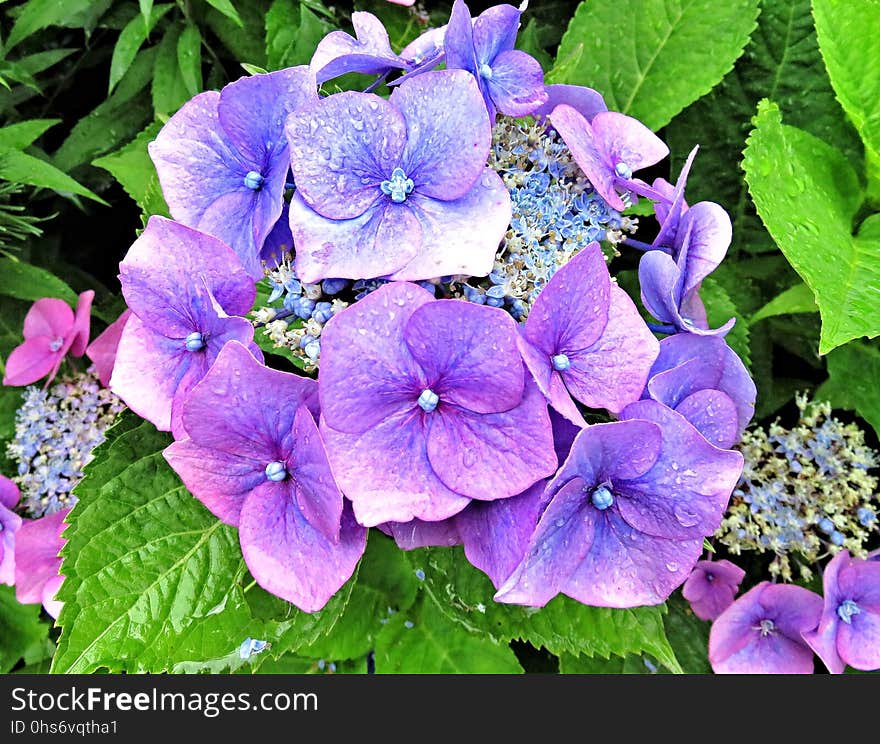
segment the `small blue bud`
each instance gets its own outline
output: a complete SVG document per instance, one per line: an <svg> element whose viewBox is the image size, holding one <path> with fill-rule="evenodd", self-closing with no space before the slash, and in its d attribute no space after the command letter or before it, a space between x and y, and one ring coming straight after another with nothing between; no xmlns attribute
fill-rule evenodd
<svg viewBox="0 0 880 744"><path fill-rule="evenodd" d="M551 361L554 370L561 372L570 368L571 364L567 355L563 354L557 354L552 357Z"/></svg>
<svg viewBox="0 0 880 744"><path fill-rule="evenodd" d="M384 180L380 183L380 190L386 195L390 196L393 203L401 203L405 201L407 196L414 190L414 183L401 168L397 167L392 172L390 179Z"/></svg>
<svg viewBox="0 0 880 744"><path fill-rule="evenodd" d="M315 338L310 335L306 334L301 337L299 345L302 350L310 343L314 342Z"/></svg>
<svg viewBox="0 0 880 744"><path fill-rule="evenodd" d="M837 614L842 621L848 625L852 624L852 616L860 614L861 610L857 603L852 600L847 599L840 604L837 609Z"/></svg>
<svg viewBox="0 0 880 744"><path fill-rule="evenodd" d="M63 339L57 338L50 342L49 348L51 352L56 352L60 350L63 345Z"/></svg>
<svg viewBox="0 0 880 744"><path fill-rule="evenodd" d="M267 479L272 482L280 482L286 479L288 475L285 464L280 461L272 461L265 467L265 474Z"/></svg>
<svg viewBox="0 0 880 744"><path fill-rule="evenodd" d="M348 279L329 278L322 281L322 289L324 294L330 296L337 294L347 288L350 283Z"/></svg>
<svg viewBox="0 0 880 744"><path fill-rule="evenodd" d="M632 170L628 164L622 161L621 161L616 164L615 169L615 173L622 179L629 180L632 176Z"/></svg>
<svg viewBox="0 0 880 744"><path fill-rule="evenodd" d="M320 340L315 339L304 347L304 351L310 360L314 362L319 358L320 354Z"/></svg>
<svg viewBox="0 0 880 744"><path fill-rule="evenodd" d="M611 506L614 500L612 492L605 485L601 485L593 490L591 498L593 505L598 509L603 511Z"/></svg>
<svg viewBox="0 0 880 744"><path fill-rule="evenodd" d="M326 663L324 659L319 659L317 664L319 669L323 671L326 667Z"/></svg>
<svg viewBox="0 0 880 744"><path fill-rule="evenodd" d="M498 308L503 307L504 303L503 297L501 298L492 297L487 295L485 304L488 306Z"/></svg>
<svg viewBox="0 0 880 744"><path fill-rule="evenodd" d="M414 627L414 622L408 620L404 622L404 626L408 629L410 629Z"/></svg>
<svg viewBox="0 0 880 744"><path fill-rule="evenodd" d="M877 518L876 513L871 509L867 507L860 507L857 511L857 517L861 525L867 527L871 525Z"/></svg>
<svg viewBox="0 0 880 744"><path fill-rule="evenodd" d="M426 577L426 576L425 572L421 569L416 569L414 573L415 573L415 575L419 581L424 581Z"/></svg>
<svg viewBox="0 0 880 744"><path fill-rule="evenodd" d="M418 399L419 406L427 413L433 412L436 409L439 402L439 396L430 389L426 388L421 393Z"/></svg>
<svg viewBox="0 0 880 744"><path fill-rule="evenodd" d="M241 659L249 659L252 655L260 653L269 646L269 642L262 640L254 639L247 637L242 643L239 649L239 654Z"/></svg>
<svg viewBox="0 0 880 744"><path fill-rule="evenodd" d="M261 188L265 180L262 174L256 171L249 171L245 176L243 180L245 186L250 189L255 191Z"/></svg>
<svg viewBox="0 0 880 744"><path fill-rule="evenodd" d="M843 545L845 540L845 535L841 532L834 530L830 536L830 540L834 545L838 547Z"/></svg>
<svg viewBox="0 0 880 744"><path fill-rule="evenodd" d="M202 333L196 331L188 335L185 340L185 346L188 351L195 352L202 350L206 346Z"/></svg>
<svg viewBox="0 0 880 744"><path fill-rule="evenodd" d="M333 316L332 304L328 302L317 302L311 316L313 320L323 325Z"/></svg>
<svg viewBox="0 0 880 744"><path fill-rule="evenodd" d="M307 297L300 296L293 300L289 309L293 311L296 316L303 320L308 320L315 308L315 302Z"/></svg>
<svg viewBox="0 0 880 744"><path fill-rule="evenodd" d="M827 534L831 533L835 530L834 524L830 518L824 517L818 523L818 528Z"/></svg>

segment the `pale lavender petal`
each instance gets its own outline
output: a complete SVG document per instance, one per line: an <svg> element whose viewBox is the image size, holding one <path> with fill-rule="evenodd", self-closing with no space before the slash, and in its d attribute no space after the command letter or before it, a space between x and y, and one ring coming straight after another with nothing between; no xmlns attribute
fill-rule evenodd
<svg viewBox="0 0 880 744"><path fill-rule="evenodd" d="M716 269L725 256L732 237L732 225L727 213L720 205L710 202L701 202L692 206L681 219L680 234L688 236L687 252L684 267L685 280L682 290L684 295L699 287L702 280Z"/></svg>
<svg viewBox="0 0 880 744"><path fill-rule="evenodd" d="M356 38L343 31L335 31L328 34L318 43L310 63L310 68L316 76L319 84L347 73L354 72L365 74L380 74L390 69L405 68L407 64L392 51L387 31L378 17L368 12L356 11L351 16Z"/></svg>
<svg viewBox="0 0 880 744"><path fill-rule="evenodd" d="M553 371L550 379L549 392L549 401L552 407L574 425L578 427L582 427L586 426L586 422L574 401L566 385L564 378L559 372Z"/></svg>
<svg viewBox="0 0 880 744"><path fill-rule="evenodd" d="M10 479L0 474L0 504L8 509L12 509L16 506L20 499L20 492L18 486Z"/></svg>
<svg viewBox="0 0 880 744"><path fill-rule="evenodd" d="M509 497L523 492L537 481L552 474L557 466L546 402L536 385L528 382L521 403L509 411L491 414L478 414L451 406L445 408L441 405L435 412L427 415L428 437L427 452L433 470L446 485L455 492L483 501Z"/></svg>
<svg viewBox="0 0 880 744"><path fill-rule="evenodd" d="M477 83L472 75L462 70L441 70L422 74L395 88L390 101L402 114L406 123L406 145L399 165L414 182L417 194L450 202L462 198L472 189L486 169L486 162L492 142L491 126Z"/></svg>
<svg viewBox="0 0 880 744"><path fill-rule="evenodd" d="M255 489L246 500L242 509L239 531L243 557L252 575L264 589L292 603L305 612L314 612L321 609L353 573L366 546L366 530L355 522L349 508L344 512L338 542L330 541L304 518L285 484L268 482Z"/></svg>
<svg viewBox="0 0 880 744"><path fill-rule="evenodd" d="M617 112L608 111L597 114L590 124L592 131L594 145L599 152L603 153L606 162L613 168L619 163L623 161L633 172L657 163L669 154L669 148L650 129L636 119Z"/></svg>
<svg viewBox="0 0 880 744"><path fill-rule="evenodd" d="M398 547L406 551L431 546L450 547L461 543L455 516L441 521L431 522L416 519L405 523L389 523L385 525L379 525L380 529L386 529L394 539Z"/></svg>
<svg viewBox="0 0 880 744"><path fill-rule="evenodd" d="M348 434L331 429L322 418L320 429L335 478L345 496L351 500L358 522L368 527L388 522L408 522L416 518L428 521L438 521L454 515L468 505L469 499L447 488L434 472L428 460L421 409L416 411L392 415L360 434Z"/></svg>
<svg viewBox="0 0 880 744"><path fill-rule="evenodd" d="M574 109L589 122L595 115L603 111L607 111L607 107L601 94L591 88L576 85L558 84L544 86L548 97L547 101L532 112L534 117L547 117L555 107L561 104L567 105Z"/></svg>
<svg viewBox="0 0 880 744"><path fill-rule="evenodd" d="M354 219L336 220L323 217L308 206L297 192L290 203L290 222L296 248L296 274L303 282L313 283L325 278L373 278L404 270L412 262L417 261L424 242L420 233L420 221L409 206L413 199L408 199L406 205L383 201ZM423 274L418 278L430 278Z"/></svg>
<svg viewBox="0 0 880 744"><path fill-rule="evenodd" d="M508 4L499 4L490 7L478 16L473 25L473 41L478 61L482 63L491 63L497 56L505 51L513 49L516 41L521 14L520 10Z"/></svg>
<svg viewBox="0 0 880 744"><path fill-rule="evenodd" d="M639 279L642 302L650 314L660 322L674 324L680 318L676 293L681 276L679 268L671 256L659 250L654 250L644 254L639 263Z"/></svg>
<svg viewBox="0 0 880 744"><path fill-rule="evenodd" d="M525 377L517 345L518 328L510 315L503 310L454 300L440 300L423 304L412 313L404 327L404 339L412 356L424 372L427 386L440 397L441 403L453 404L477 413L495 413L513 409L523 397Z"/></svg>
<svg viewBox="0 0 880 744"><path fill-rule="evenodd" d="M393 283L384 286L333 317L326 325L321 336L321 365L319 384L322 414L327 426L342 432L355 434L365 432L390 416L401 412L418 410L417 400L428 383L404 340L404 330L412 315L422 306L434 301L431 293L413 284Z"/></svg>
<svg viewBox="0 0 880 744"><path fill-rule="evenodd" d="M669 201L657 200L654 205L654 211L661 228L658 234L652 242L653 246L665 246L671 248L676 245L681 219L689 208L685 200L685 189L687 178L698 150L698 145L692 149L681 171L674 187L663 179L656 179L652 185L655 190Z"/></svg>
<svg viewBox="0 0 880 744"><path fill-rule="evenodd" d="M117 350L124 326L131 314L131 310L127 309L100 334L86 349L86 353L95 366L100 381L103 386L108 387L115 362Z"/></svg>
<svg viewBox="0 0 880 744"><path fill-rule="evenodd" d="M487 168L472 189L460 199L448 202L425 198L415 193L406 200L422 229L422 240L416 256L407 264L390 275L391 279L413 281L451 275L487 276L491 270L498 247L509 226L512 212L509 193L497 173Z"/></svg>
<svg viewBox="0 0 880 744"><path fill-rule="evenodd" d="M61 535L66 526L64 519L71 510L67 508L36 520L24 520L16 534L15 555L15 577L16 599L23 604L43 603L44 591L47 584L58 576L61 565L59 554L66 541ZM57 582L51 586L57 586Z"/></svg>
<svg viewBox="0 0 880 744"><path fill-rule="evenodd" d="M9 507L13 506L18 500L18 490L13 483L4 477L0 475L0 584L15 585L15 536L22 524L22 520L17 514L10 510L4 502L6 498L3 493L8 488L5 484L11 485L14 490L15 501Z"/></svg>
<svg viewBox="0 0 880 744"><path fill-rule="evenodd" d="M412 67L417 68L423 65L439 64L445 56L444 49L444 41L447 27L445 26L430 29L424 32L401 50L400 57L408 62Z"/></svg>
<svg viewBox="0 0 880 744"><path fill-rule="evenodd" d="M880 612L876 608L872 611L864 611L853 617L850 625L843 623L838 626L837 645L841 657L849 666L862 671L874 671L880 668Z"/></svg>
<svg viewBox="0 0 880 744"><path fill-rule="evenodd" d="M462 0L455 0L447 26L444 38L444 47L447 68L466 70L476 75L478 71L474 41L473 21L467 6Z"/></svg>
<svg viewBox="0 0 880 744"><path fill-rule="evenodd" d="M491 64L492 75L484 83L496 107L500 113L510 116L519 117L534 114L536 109L547 102L547 94L544 87L544 75L540 63L528 54L519 50L509 50L501 53Z"/></svg>
<svg viewBox="0 0 880 744"><path fill-rule="evenodd" d="M704 389L696 392L683 399L674 409L689 421L709 442L723 449L727 449L739 440L739 430L737 418L737 410L733 400L725 393L719 390Z"/></svg>

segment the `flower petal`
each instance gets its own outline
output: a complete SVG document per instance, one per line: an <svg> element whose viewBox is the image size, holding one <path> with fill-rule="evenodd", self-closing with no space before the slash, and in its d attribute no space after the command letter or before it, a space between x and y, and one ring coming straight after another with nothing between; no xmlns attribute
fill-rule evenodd
<svg viewBox="0 0 880 744"><path fill-rule="evenodd" d="M131 314L131 310L127 309L100 334L86 349L86 353L96 367L101 385L108 387L115 361L119 342L124 326Z"/></svg>
<svg viewBox="0 0 880 744"><path fill-rule="evenodd" d="M66 541L61 535L66 526L64 520L71 509L67 508L35 520L24 520L16 534L15 561L15 587L17 600L24 604L42 603L45 585L59 575L61 564L59 553Z"/></svg>
<svg viewBox="0 0 880 744"><path fill-rule="evenodd" d="M594 146L605 156L605 161L613 166L618 162L625 162L633 172L657 163L669 154L669 148L651 130L635 118L616 112L608 111L598 113L591 122Z"/></svg>
<svg viewBox="0 0 880 744"><path fill-rule="evenodd" d="M68 335L74 324L74 314L69 305L62 300L55 298L42 298L33 303L24 319L23 332L24 340L42 336L54 339L63 339Z"/></svg>
<svg viewBox="0 0 880 744"><path fill-rule="evenodd" d="M63 358L63 354L59 351L52 352L50 345L56 340L45 336L32 336L11 351L6 361L6 366L3 384L9 386L18 386L29 385L43 378L57 368Z"/></svg>
<svg viewBox="0 0 880 744"><path fill-rule="evenodd" d="M380 19L368 12L356 11L350 15L356 38L343 31L334 31L328 34L318 43L309 66L316 76L319 84L344 74L354 72L365 74L380 74L390 69L406 68L406 62L393 52L387 32Z"/></svg>
<svg viewBox="0 0 880 744"><path fill-rule="evenodd" d="M492 75L485 84L496 107L500 113L516 117L532 115L537 108L546 103L548 97L544 85L544 75L540 63L528 54L519 50L509 50L501 53L491 64Z"/></svg>
<svg viewBox="0 0 880 744"><path fill-rule="evenodd" d="M557 84L544 86L547 94L547 101L533 111L532 115L536 117L547 117L555 107L564 103L574 109L589 122L598 112L607 111L607 107L601 94L591 88L577 85Z"/></svg>
<svg viewBox="0 0 880 744"><path fill-rule="evenodd" d="M719 390L704 389L696 392L683 399L674 409L689 421L709 442L722 449L728 449L739 440L739 431L736 406L727 394Z"/></svg>

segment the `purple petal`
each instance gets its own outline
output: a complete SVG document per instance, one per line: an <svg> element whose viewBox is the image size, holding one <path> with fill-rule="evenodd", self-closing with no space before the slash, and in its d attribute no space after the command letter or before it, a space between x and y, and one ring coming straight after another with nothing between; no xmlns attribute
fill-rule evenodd
<svg viewBox="0 0 880 744"><path fill-rule="evenodd" d="M369 278L388 275L398 270L403 271L412 261L418 261L423 244L418 218L408 204L381 202L358 217L350 220L335 220L323 217L308 206L297 192L290 203L290 222L296 248L296 274L303 282L313 283L325 278Z"/></svg>
<svg viewBox="0 0 880 744"><path fill-rule="evenodd" d="M528 382L521 404L506 412L486 414L475 413L453 406L443 407L442 403L435 413L427 414L429 430L427 452L433 470L451 490L484 502L520 494L539 480L552 474L558 465L552 443L552 432L545 399L535 385Z"/></svg>
<svg viewBox="0 0 880 744"><path fill-rule="evenodd" d="M299 196L313 209L323 216L334 220L351 219L361 216L380 199L384 200L380 185L399 163L406 143L406 123L400 111L378 95L348 91L329 96L316 104L296 112L287 118L286 131L290 147L291 167ZM296 237L296 221L292 216L294 233Z"/></svg>
<svg viewBox="0 0 880 744"><path fill-rule="evenodd" d="M549 413L553 432L554 446L559 464L564 463L570 452L574 441L576 437L584 427L572 423L551 409Z"/></svg>
<svg viewBox="0 0 880 744"><path fill-rule="evenodd" d="M491 126L478 86L472 75L462 70L444 70L425 73L409 80L395 88L390 101L402 114L406 123L406 144L400 163L407 176L413 180L417 194L445 201L459 200L470 191L484 172L492 140Z"/></svg>
<svg viewBox="0 0 880 744"><path fill-rule="evenodd" d="M600 338L588 348L572 350L569 354L571 366L561 374L572 397L592 408L606 408L615 414L628 404L639 399L659 349L659 343L648 328L628 295L616 285L612 285L607 324Z"/></svg>
<svg viewBox="0 0 880 744"><path fill-rule="evenodd" d="M544 74L539 62L528 54L518 50L509 50L501 53L491 64L492 74L485 84L496 107L501 114L517 117L533 114L536 109L547 102L547 94L544 87Z"/></svg>
<svg viewBox="0 0 880 744"><path fill-rule="evenodd" d="M473 22L473 38L478 62L492 64L498 55L514 48L517 36L521 13L520 10L508 4L501 4L490 7L485 11Z"/></svg>
<svg viewBox="0 0 880 744"><path fill-rule="evenodd" d="M422 241L417 254L407 265L394 272L390 279L413 281L451 275L487 276L492 268L498 247L508 228L511 217L511 203L509 193L497 173L487 168L471 190L461 198L450 202L431 199L414 194L406 201L422 228Z"/></svg>
<svg viewBox="0 0 880 744"><path fill-rule="evenodd" d="M689 539L712 534L718 527L732 492L742 472L743 458L741 453L715 448L681 415L654 401L644 400L629 405L621 414L621 418L651 421L662 429L662 452L651 470L638 478L614 483L621 494L619 501L620 513L630 524L647 533L672 539Z"/></svg>
<svg viewBox="0 0 880 744"><path fill-rule="evenodd" d="M281 215L267 236L260 252L260 259L265 262L272 269L281 263L283 256L293 253L293 237L290 226L289 203L285 201Z"/></svg>
<svg viewBox="0 0 880 744"><path fill-rule="evenodd" d="M517 325L504 310L453 300L440 300L422 305L412 313L405 325L404 338L408 349L425 374L427 386L440 397L441 402L456 405L476 413L495 413L513 409L523 397L525 377L517 345Z"/></svg>
<svg viewBox="0 0 880 744"><path fill-rule="evenodd" d="M18 503L20 499L20 492L18 487L15 482L5 476L0 475L0 504L8 509L13 509Z"/></svg>
<svg viewBox="0 0 880 744"><path fill-rule="evenodd" d="M655 250L644 253L639 263L639 281L642 301L645 307L652 316L663 323L677 324L679 317L676 293L680 279L680 270L671 256L659 250Z"/></svg>
<svg viewBox="0 0 880 744"><path fill-rule="evenodd" d="M131 310L127 309L111 324L86 348L86 353L95 365L101 384L107 388L115 362L118 346L124 326L131 314Z"/></svg>
<svg viewBox="0 0 880 744"><path fill-rule="evenodd" d="M417 401L427 381L404 340L404 331L408 322L418 308L433 301L432 295L417 285L402 283L393 283L384 286L332 318L326 325L321 337L321 365L319 384L322 414L327 426L341 432L357 434L367 431L392 415L418 409Z"/></svg>
<svg viewBox="0 0 880 744"><path fill-rule="evenodd" d="M717 204L709 202L700 202L690 208L682 218L679 233L688 237L686 260L684 264L684 273L686 277L682 290L682 294L687 294L698 287L704 278L713 272L724 258L732 238L732 227L730 218L725 210Z"/></svg>
<svg viewBox="0 0 880 744"><path fill-rule="evenodd" d="M380 528L386 528L395 541L398 547L406 551L431 546L450 547L461 543L455 516L441 521L431 522L416 519L406 523L389 523L385 525L380 525Z"/></svg>
<svg viewBox="0 0 880 744"><path fill-rule="evenodd" d="M557 105L564 104L572 108L584 117L587 121L591 121L595 115L603 111L607 111L607 107L601 94L591 88L576 85L558 84L544 86L548 97L546 102L533 111L532 115L536 117L547 117Z"/></svg>
<svg viewBox="0 0 880 744"><path fill-rule="evenodd" d="M67 508L36 520L24 520L16 534L15 555L15 577L16 599L23 604L43 603L46 586L51 582L51 589L57 590L57 580L61 564L60 552L66 541L61 535L66 526L64 520L71 509ZM48 597L54 597L55 590Z"/></svg>
<svg viewBox="0 0 880 744"><path fill-rule="evenodd" d="M336 480L343 492L352 502L357 521L367 527L389 522L408 522L414 519L440 521L456 514L469 503L469 499L447 488L434 472L428 460L422 412L416 408L417 413L411 412L392 415L360 434L348 434L331 429L322 417L320 429Z"/></svg>
<svg viewBox="0 0 880 744"><path fill-rule="evenodd" d="M690 602L692 610L702 620L714 620L732 603L741 582L745 575L744 571L727 560L718 561L699 561L682 587L682 596Z"/></svg>
<svg viewBox="0 0 880 744"><path fill-rule="evenodd" d="M636 119L617 112L608 111L597 114L590 124L592 130L594 145L598 151L604 155L605 161L613 167L620 162L626 163L633 172L657 163L669 154L669 149L650 129Z"/></svg>
<svg viewBox="0 0 880 744"><path fill-rule="evenodd" d="M447 27L445 26L430 29L424 32L402 49L400 54L401 58L408 61L411 66L417 69L423 65L435 65L440 63L445 56L444 43Z"/></svg>
<svg viewBox="0 0 880 744"><path fill-rule="evenodd" d="M304 518L285 484L269 482L255 489L246 500L242 509L239 531L243 556L250 572L263 588L308 612L320 610L353 573L366 545L366 530L356 523L348 508L343 515L338 542L330 541Z"/></svg>
<svg viewBox="0 0 880 744"><path fill-rule="evenodd" d="M473 22L467 5L461 0L455 0L451 13L444 38L444 46L447 68L466 70L477 75L478 67L474 45L474 37Z"/></svg>
<svg viewBox="0 0 880 744"><path fill-rule="evenodd" d="M310 63L310 68L316 75L319 84L347 73L354 72L365 74L381 74L390 69L406 67L406 63L392 51L387 32L379 18L368 12L355 11L351 18L357 39L342 31L335 31L328 34L318 43Z"/></svg>
<svg viewBox="0 0 880 744"><path fill-rule="evenodd" d="M79 295L75 315L74 324L65 341L69 343L70 354L74 357L82 357L86 350L89 340L92 302L95 294L93 290L86 290Z"/></svg>
<svg viewBox="0 0 880 744"><path fill-rule="evenodd" d="M704 389L691 394L682 400L675 410L689 421L709 442L722 449L728 449L739 440L739 431L736 406L729 396L722 391Z"/></svg>
<svg viewBox="0 0 880 744"><path fill-rule="evenodd" d="M653 246L666 246L671 248L675 246L678 237L680 221L689 208L685 200L685 186L694 159L700 146L695 146L689 155L681 171L674 187L663 179L655 179L653 186L654 190L668 198L668 203L661 200L655 202L654 211L661 228L658 234L652 242Z"/></svg>
<svg viewBox="0 0 880 744"><path fill-rule="evenodd" d="M14 496L15 500L11 506L18 501L18 490L13 483L4 477L0 475L0 584L15 585L15 536L22 524L22 519L5 504L6 497L2 492L8 489L7 483L14 488Z"/></svg>

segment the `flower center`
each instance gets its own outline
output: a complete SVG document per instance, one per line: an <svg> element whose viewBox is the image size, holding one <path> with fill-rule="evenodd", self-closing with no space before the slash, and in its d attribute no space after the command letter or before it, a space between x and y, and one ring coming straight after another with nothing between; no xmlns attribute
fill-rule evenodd
<svg viewBox="0 0 880 744"><path fill-rule="evenodd" d="M185 346L188 351L195 352L202 350L206 345L202 333L195 331L187 336L185 340Z"/></svg>
<svg viewBox="0 0 880 744"><path fill-rule="evenodd" d="M431 413L436 409L439 402L439 396L429 388L425 388L421 393L418 399L419 406L427 413Z"/></svg>
<svg viewBox="0 0 880 744"><path fill-rule="evenodd" d="M761 636L764 637L768 636L774 633L776 627L774 621L770 619L762 619L756 629L760 631Z"/></svg>
<svg viewBox="0 0 880 744"><path fill-rule="evenodd" d="M482 63L479 69L479 73L481 77L488 80L493 77L493 71L490 65L486 63Z"/></svg>
<svg viewBox="0 0 880 744"><path fill-rule="evenodd" d="M260 190L265 180L263 175L256 171L251 170L246 174L243 180L244 185L248 188L255 191Z"/></svg>
<svg viewBox="0 0 880 744"><path fill-rule="evenodd" d="M401 203L405 201L407 197L414 189L414 183L401 168L397 167L392 172L390 179L380 182L380 190L386 195L390 196L392 201L396 203Z"/></svg>
<svg viewBox="0 0 880 744"><path fill-rule="evenodd" d="M57 352L63 345L63 338L56 338L50 342L49 346L50 352Z"/></svg>
<svg viewBox="0 0 880 744"><path fill-rule="evenodd" d="M713 583L715 579L715 577L712 573L706 572L705 574L705 578L708 583Z"/></svg>
<svg viewBox="0 0 880 744"><path fill-rule="evenodd" d="M272 482L281 482L287 478L288 474L285 464L280 461L272 461L265 467L265 474L267 479Z"/></svg>
<svg viewBox="0 0 880 744"><path fill-rule="evenodd" d="M848 599L840 604L837 609L837 613L840 619L846 624L850 625L852 616L860 614L860 608L856 602Z"/></svg>
<svg viewBox="0 0 880 744"><path fill-rule="evenodd" d="M632 169L627 163L623 161L618 161L615 166L615 171L618 177L622 179L629 180L632 176Z"/></svg>
<svg viewBox="0 0 880 744"><path fill-rule="evenodd" d="M599 486L592 491L591 498L593 506L602 511L607 510L614 502L613 492L604 484Z"/></svg>
<svg viewBox="0 0 880 744"><path fill-rule="evenodd" d="M567 355L563 354L556 354L551 359L553 369L560 372L567 370L571 364Z"/></svg>

